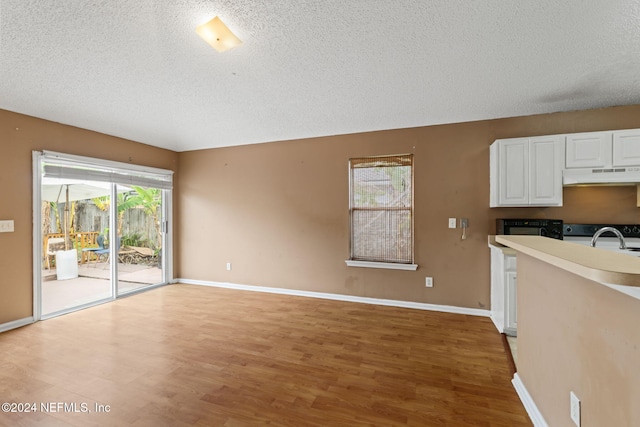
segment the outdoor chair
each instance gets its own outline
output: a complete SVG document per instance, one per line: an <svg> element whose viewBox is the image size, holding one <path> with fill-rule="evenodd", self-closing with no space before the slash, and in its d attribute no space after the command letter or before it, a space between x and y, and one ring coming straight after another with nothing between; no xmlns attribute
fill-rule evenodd
<svg viewBox="0 0 640 427"><path fill-rule="evenodd" d="M57 251L64 250L64 246L65 238L49 238L47 241L47 248L46 261L47 269L51 269L50 258L53 256L55 256Z"/></svg>
<svg viewBox="0 0 640 427"><path fill-rule="evenodd" d="M102 256L107 255L103 262L109 262L110 252L110 248L105 248L104 243L104 238L101 234L97 238L98 248L88 248L84 250L89 250L96 255L96 261L94 265L97 266L97 263L101 261ZM117 242L117 248L120 248L121 241L121 237L118 235Z"/></svg>
<svg viewBox="0 0 640 427"><path fill-rule="evenodd" d="M85 248L84 247L83 252L88 252L93 253L96 257L96 264L98 263L103 255L107 255L107 260L109 253L109 249L105 248L104 243L104 236L100 235L98 235L96 241L98 247L92 248Z"/></svg>

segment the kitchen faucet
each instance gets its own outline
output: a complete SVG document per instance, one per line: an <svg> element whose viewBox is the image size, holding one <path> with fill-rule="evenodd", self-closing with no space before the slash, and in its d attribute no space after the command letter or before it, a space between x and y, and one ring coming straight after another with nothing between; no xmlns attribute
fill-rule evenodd
<svg viewBox="0 0 640 427"><path fill-rule="evenodd" d="M607 226L608 227L603 227L597 230L594 234L590 243L590 247L595 247L597 239L605 232L611 232L615 234L618 238L620 242L619 249L627 249L625 241L623 236L621 232L615 228Z"/></svg>

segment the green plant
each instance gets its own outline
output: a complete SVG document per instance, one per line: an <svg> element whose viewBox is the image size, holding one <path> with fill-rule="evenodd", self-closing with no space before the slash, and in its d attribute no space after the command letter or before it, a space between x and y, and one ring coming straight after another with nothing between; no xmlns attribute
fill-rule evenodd
<svg viewBox="0 0 640 427"><path fill-rule="evenodd" d="M149 242L149 247L154 248L159 248L161 240L160 219L160 213L158 208L162 205L162 191L156 188L146 188L138 186L133 186L137 194L137 199L138 207L140 207L149 215L153 218L153 222L156 232L156 242Z"/></svg>
<svg viewBox="0 0 640 427"><path fill-rule="evenodd" d="M127 246L142 247L144 242L143 242L142 238L143 237L136 233L133 233L135 234L122 236L121 241L122 246Z"/></svg>
<svg viewBox="0 0 640 427"><path fill-rule="evenodd" d="M117 194L117 201L118 229L118 235L121 235L124 215L125 210L136 208L143 209L145 213L153 218L153 223L156 230L157 242L149 242L148 246L152 247L159 247L161 237L159 208L162 203L162 191L156 188L148 188L137 186L131 186L133 191ZM112 199L108 196L91 199L97 207L104 211L108 211L111 200ZM128 245L131 246L142 246L140 245Z"/></svg>

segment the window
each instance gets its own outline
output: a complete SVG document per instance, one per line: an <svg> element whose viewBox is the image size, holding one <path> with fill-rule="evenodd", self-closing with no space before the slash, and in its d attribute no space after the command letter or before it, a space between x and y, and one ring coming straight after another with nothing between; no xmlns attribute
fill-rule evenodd
<svg viewBox="0 0 640 427"><path fill-rule="evenodd" d="M357 158L350 159L349 165L350 173L350 213L351 249L350 260L346 263L351 266L408 269L415 270L413 247L413 154Z"/></svg>

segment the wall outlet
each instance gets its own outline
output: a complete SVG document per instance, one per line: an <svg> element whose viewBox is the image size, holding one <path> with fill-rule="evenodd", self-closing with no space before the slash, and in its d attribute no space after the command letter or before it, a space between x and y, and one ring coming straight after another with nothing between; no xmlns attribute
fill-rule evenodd
<svg viewBox="0 0 640 427"><path fill-rule="evenodd" d="M580 427L581 423L580 419L581 407L580 401L576 395L570 390L570 417L571 419L577 427Z"/></svg>
<svg viewBox="0 0 640 427"><path fill-rule="evenodd" d="M226 265L226 269L227 271L231 271L232 270L232 266L231 262L227 262Z"/></svg>
<svg viewBox="0 0 640 427"><path fill-rule="evenodd" d="M425 286L431 288L433 287L433 278L431 277L426 277L426 279Z"/></svg>
<svg viewBox="0 0 640 427"><path fill-rule="evenodd" d="M451 228L455 229L456 227L456 218L449 218L448 221L448 227Z"/></svg>

